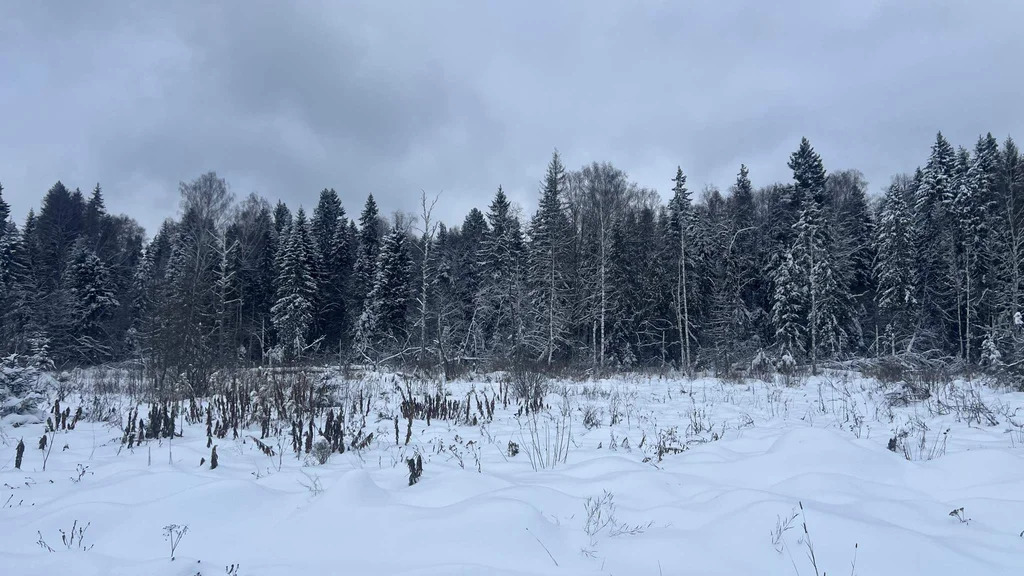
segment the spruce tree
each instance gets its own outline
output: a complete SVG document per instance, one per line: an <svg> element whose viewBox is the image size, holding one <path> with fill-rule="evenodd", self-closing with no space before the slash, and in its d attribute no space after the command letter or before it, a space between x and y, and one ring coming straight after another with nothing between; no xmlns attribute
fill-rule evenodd
<svg viewBox="0 0 1024 576"><path fill-rule="evenodd" d="M774 287L771 312L772 324L775 329L775 340L782 354L795 355L804 352L804 343L807 332L806 311L806 287L801 280L803 273L795 261L792 252L787 252L774 271L772 282Z"/></svg>
<svg viewBox="0 0 1024 576"><path fill-rule="evenodd" d="M760 271L760 261L763 248L759 241L760 232L758 225L754 194L747 167L742 164L729 199L729 207L732 217L732 226L733 236L730 240L729 264L734 271L734 288L738 294L738 304L742 302L742 313L749 317L755 316L760 309L759 296L763 289Z"/></svg>
<svg viewBox="0 0 1024 576"><path fill-rule="evenodd" d="M565 334L568 322L567 279L568 272L565 268L572 238L568 220L564 212L562 197L566 183L566 173L556 150L549 163L542 187L538 210L531 221L529 229L529 268L530 300L535 330L536 348L540 351L539 358L551 365L557 349L566 343Z"/></svg>
<svg viewBox="0 0 1024 576"><path fill-rule="evenodd" d="M807 139L803 137L799 149L790 157L789 166L794 172L795 194L800 206L799 218L794 227L797 235L793 248L793 258L800 271L800 279L806 299L807 324L809 341L806 348L812 364L812 371L816 371L819 353L834 357L840 353L847 338L846 327L850 314L848 293L835 272L827 221L823 212L823 206L826 199L826 174L820 157L813 149Z"/></svg>
<svg viewBox="0 0 1024 576"><path fill-rule="evenodd" d="M0 183L0 225L5 224L10 217L10 207L8 203L4 200L3 195L4 188ZM5 232L0 229L0 236Z"/></svg>
<svg viewBox="0 0 1024 576"><path fill-rule="evenodd" d="M126 336L126 347L134 360L149 355L160 357L164 355L153 353L164 349L166 341L163 337L163 325L171 313L167 310L165 297L169 292L169 279L167 273L172 253L177 224L171 220L165 220L152 240L146 247L143 256L134 273L130 302L131 314L131 325Z"/></svg>
<svg viewBox="0 0 1024 576"><path fill-rule="evenodd" d="M980 352L983 337L991 335L991 346L997 346L999 319L1001 315L1000 294L1005 282L1000 273L999 261L1006 249L1005 238L1000 232L1003 222L999 215L999 179L1002 160L999 144L990 133L978 138L973 154L969 177L977 195L975 203L979 221L975 240L976 254L974 291L977 314L975 326L972 330L971 348Z"/></svg>
<svg viewBox="0 0 1024 576"><path fill-rule="evenodd" d="M72 307L72 349L79 360L87 364L92 364L111 358L111 342L108 326L108 322L113 310L120 306L107 268L92 250L81 244L76 249L70 266L68 283L70 291Z"/></svg>
<svg viewBox="0 0 1024 576"><path fill-rule="evenodd" d="M378 208L372 194L370 194L360 215L359 222L359 239L353 271L353 281L350 286L352 290L350 299L355 310L365 310L365 297L373 287L376 265L382 237L384 233L384 228L381 222Z"/></svg>
<svg viewBox="0 0 1024 576"><path fill-rule="evenodd" d="M672 293L673 297L677 335L680 348L679 355L680 368L689 371L691 367L691 353L690 282L694 261L691 236L693 227L693 214L690 193L686 186L686 177L679 166L674 179L673 195L669 203L669 212L671 216L671 225L673 266L675 273L675 280Z"/></svg>
<svg viewBox="0 0 1024 576"><path fill-rule="evenodd" d="M611 321L608 336L608 354L618 366L633 366L639 361L639 348L637 340L639 329L637 322L638 310L642 305L638 297L636 284L642 265L641 252L633 242L637 231L635 214L627 213L616 218L613 224L611 237L609 279L611 287L610 294L610 313Z"/></svg>
<svg viewBox="0 0 1024 576"><path fill-rule="evenodd" d="M916 336L924 341L924 346L945 349L949 341L949 327L955 324L953 311L957 309L955 301L952 280L955 266L953 262L955 224L948 210L954 196L954 185L956 154L953 148L940 132L936 137L929 160L922 171L913 206L916 233L915 250L916 298L919 308L922 331Z"/></svg>
<svg viewBox="0 0 1024 576"><path fill-rule="evenodd" d="M826 207L827 220L831 232L829 248L837 281L849 296L850 308L846 321L851 350L864 351L868 345L864 333L864 323L870 324L874 314L874 296L875 288L872 268L875 258L873 237L875 224L868 204L867 185L861 173L854 169L830 173L826 180L826 193L828 200Z"/></svg>
<svg viewBox="0 0 1024 576"><path fill-rule="evenodd" d="M107 215L101 188L99 183L97 183L86 205L85 219L84 224L84 234L89 239L89 243L93 250L100 250L103 242L103 227L104 221Z"/></svg>
<svg viewBox="0 0 1024 576"><path fill-rule="evenodd" d="M24 352L29 327L34 324L31 320L31 288L27 256L21 233L11 220L0 221L0 354Z"/></svg>
<svg viewBox="0 0 1024 576"><path fill-rule="evenodd" d="M980 285L982 264L980 254L986 221L981 188L982 183L978 177L974 163L966 150L961 149L958 154L957 167L953 182L953 197L948 203L948 210L955 224L953 241L954 289L956 297L956 331L959 344L959 356L968 362L972 361L972 346L978 321L978 301L981 289Z"/></svg>
<svg viewBox="0 0 1024 576"><path fill-rule="evenodd" d="M281 239L285 238L292 225L292 215L290 210L286 204L279 200L275 206L273 215L275 232L276 236ZM281 244L284 243L282 239Z"/></svg>
<svg viewBox="0 0 1024 576"><path fill-rule="evenodd" d="M888 189L881 208L877 230L877 259L873 268L877 282L876 302L884 329L888 351L892 354L896 353L897 344L907 337L914 320L912 316L916 290L914 283L914 234L912 216L906 201L906 192L895 180Z"/></svg>
<svg viewBox="0 0 1024 576"><path fill-rule="evenodd" d="M1022 303L1021 291L1024 272L1024 195L1024 158L1011 138L1007 138L1000 152L997 169L995 203L993 210L992 241L989 252L993 258L993 293L990 297L993 309L991 323L995 331L994 342L1002 352L1005 365L1010 366L1015 373L1020 374L1021 360L1024 356L1024 325L1018 324Z"/></svg>
<svg viewBox="0 0 1024 576"><path fill-rule="evenodd" d="M231 355L236 358L258 361L267 353L271 343L273 330L270 310L276 300L276 258L275 231L271 206L265 199L252 194L241 203L226 231L225 238L226 271L221 280L228 283L223 302L229 314L225 319Z"/></svg>
<svg viewBox="0 0 1024 576"><path fill-rule="evenodd" d="M513 358L519 357L521 351L523 320L522 314L523 296L523 241L520 222L512 212L512 206L500 185L487 214L489 232L482 243L480 255L485 275L478 295L482 328L488 346L491 352Z"/></svg>
<svg viewBox="0 0 1024 576"><path fill-rule="evenodd" d="M479 357L486 353L485 338L482 329L482 317L479 313L484 309L483 290L487 277L483 252L490 230L485 216L479 209L473 208L466 216L460 229L460 234L451 240L453 255L453 269L454 297L460 310L459 323L456 340L459 344L458 354L462 356Z"/></svg>
<svg viewBox="0 0 1024 576"><path fill-rule="evenodd" d="M279 251L277 261L278 276L277 281L277 300L271 310L273 323L278 337L278 350L281 358L291 360L301 357L305 354L309 345L310 330L312 326L317 286L314 276L316 266L315 255L315 246L304 210L300 207L296 212L290 228L285 246Z"/></svg>
<svg viewBox="0 0 1024 576"><path fill-rule="evenodd" d="M438 229L432 258L433 262L433 274L431 280L431 287L434 298L435 317L432 327L436 336L437 353L446 378L452 375L452 362L462 340L466 324L465 319L462 315L463 309L456 286L459 273L458 262L461 233L457 227L450 229L440 222Z"/></svg>
<svg viewBox="0 0 1024 576"><path fill-rule="evenodd" d="M696 291L696 324L701 327L699 340L704 358L712 361L719 373L729 371L745 339L743 332L748 322L748 314L742 300L738 279L741 258L735 252L735 240L741 234L733 225L733 218L727 202L716 187L705 188L702 205L697 208L696 226L694 236L694 245L697 262L697 272L694 276Z"/></svg>
<svg viewBox="0 0 1024 576"><path fill-rule="evenodd" d="M28 228L24 237L25 245L31 245L30 253L34 278L34 288L38 290L36 313L41 329L51 341L54 356L65 361L70 353L69 344L73 336L70 332L70 302L68 290L64 283L74 247L82 232L84 209L84 201L79 193L72 193L59 180L44 196L41 209L29 236Z"/></svg>
<svg viewBox="0 0 1024 576"><path fill-rule="evenodd" d="M380 360L383 354L402 353L407 343L408 330L407 319L412 292L411 279L411 256L407 245L406 232L401 222L396 222L392 229L382 240L377 259L372 288L366 298L363 312L358 321L356 335L356 350L359 355L374 360Z"/></svg>
<svg viewBox="0 0 1024 576"><path fill-rule="evenodd" d="M339 341L332 340L328 343L338 346L338 341L342 343L341 349L346 349L345 344L350 344L353 328L353 316L356 312L356 305L352 297L352 290L358 238L354 223L347 218L342 207L339 216L339 221L331 247L331 251L326 261L332 269L333 297L337 298L333 312L332 326L331 335Z"/></svg>
<svg viewBox="0 0 1024 576"><path fill-rule="evenodd" d="M339 198L334 189L325 189L321 192L318 204L314 212L311 229L316 247L316 266L315 276L318 286L314 330L315 335L324 338L329 348L336 351L345 326L345 291L344 281L348 272L339 266L339 251L348 249L336 246L336 242L347 242L347 219Z"/></svg>

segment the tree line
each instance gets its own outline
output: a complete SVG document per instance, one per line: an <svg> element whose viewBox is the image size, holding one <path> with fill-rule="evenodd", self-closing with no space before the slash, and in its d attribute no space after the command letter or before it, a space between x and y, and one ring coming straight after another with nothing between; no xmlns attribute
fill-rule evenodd
<svg viewBox="0 0 1024 576"><path fill-rule="evenodd" d="M323 361L410 364L453 371L465 365L525 363L626 368L652 365L723 370L781 356L810 364L864 356L919 355L1012 371L1024 357L1020 303L1024 253L1024 163L1011 138L1000 145L990 134L979 138L972 151L954 147L939 133L924 164L911 174L896 175L881 198L870 199L861 173L853 170L828 172L806 138L789 158L792 181L755 188L745 165L725 193L708 185L695 200L682 169L677 169L667 204L610 163L594 163L569 171L555 151L540 183L537 210L526 219L499 188L485 211L472 208L460 225L449 227L433 218L434 201L423 195L414 210L384 218L370 194L357 218L350 218L335 190L323 189L312 214L253 195L236 202L225 181L212 172L182 185L179 217L165 221L149 242L134 219L108 214L99 184L88 196L57 181L19 227L0 198L0 351L69 366L128 360L142 361L157 382L202 387L212 372L225 366Z"/></svg>

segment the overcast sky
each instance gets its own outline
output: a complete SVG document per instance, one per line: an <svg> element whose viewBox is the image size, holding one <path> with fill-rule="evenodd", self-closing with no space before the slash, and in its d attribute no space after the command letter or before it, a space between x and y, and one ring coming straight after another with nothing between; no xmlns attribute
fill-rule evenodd
<svg viewBox="0 0 1024 576"><path fill-rule="evenodd" d="M956 143L971 147L980 132L1024 138L1023 3L1018 0L687 1L461 1L139 2L0 2L0 181L19 221L56 180L87 190L100 181L110 211L131 214L151 233L161 220L178 212L177 183L211 170L226 178L238 197L254 192L311 210L322 187L335 187L352 216L372 192L385 212L415 209L420 191L443 192L438 207L445 222L456 223L474 206L484 209L499 184L529 213L535 209L538 185L552 150L557 147L570 169L592 161L609 161L665 197L677 164L687 173L693 190L713 183L726 190L742 162L749 166L755 186L788 179L787 157L807 135L830 169L860 168L875 193L897 172L910 171L925 159L937 129Z"/></svg>

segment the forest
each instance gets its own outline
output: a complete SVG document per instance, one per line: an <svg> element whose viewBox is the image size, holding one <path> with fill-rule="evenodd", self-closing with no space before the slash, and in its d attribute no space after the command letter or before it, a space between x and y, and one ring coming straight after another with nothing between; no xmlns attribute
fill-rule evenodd
<svg viewBox="0 0 1024 576"><path fill-rule="evenodd" d="M575 366L612 370L662 367L719 374L763 368L810 367L865 358L925 359L1017 379L1024 351L1020 303L1024 268L1024 161L1011 138L1001 144L990 134L978 138L973 148L955 147L940 132L918 168L894 176L883 193L874 195L858 170L829 171L806 137L788 159L793 181L756 186L744 165L724 192L713 185L691 192L683 168L666 175L668 203L610 163L592 163L577 170L566 168L556 150L539 182L537 208L528 216L498 187L488 206L471 210L459 225L445 225L432 214L440 198L415 193L403 211L382 215L371 193L360 208L344 207L336 190L324 188L313 211L252 195L237 200L225 181L212 172L180 184L180 214L164 222L151 238L130 216L109 213L99 183L88 194L57 181L20 225L0 197L0 352L8 361L65 368L116 362L138 362L161 389L188 389L200 394L212 373L226 367L328 363L421 368L450 376L469 369L528 365L537 368Z"/></svg>

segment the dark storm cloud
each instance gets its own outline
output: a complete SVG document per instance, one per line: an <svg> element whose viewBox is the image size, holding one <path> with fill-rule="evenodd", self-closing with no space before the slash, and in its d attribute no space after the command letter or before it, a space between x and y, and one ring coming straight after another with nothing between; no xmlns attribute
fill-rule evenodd
<svg viewBox="0 0 1024 576"><path fill-rule="evenodd" d="M742 161L749 165L756 184L788 179L786 159L803 135L809 136L830 169L860 168L877 191L894 172L909 171L923 161L937 129L966 147L983 131L1001 138L1024 129L1020 108L1024 82L1015 71L1024 43L1016 29L1024 14L1019 2L827 1L768 2L321 2L13 3L0 7L0 126L0 181L20 218L56 179L85 189L102 182L110 209L134 215L150 230L177 209L176 183L216 169L240 196L253 191L311 209L321 187L336 187L352 215L371 191L386 210L414 210L420 190L442 191L442 217L454 223L472 206L485 207L499 183L530 212L549 152L557 146L570 168L605 159L628 171L638 182L665 193L677 163L689 174L692 189L711 183L727 189Z"/></svg>

